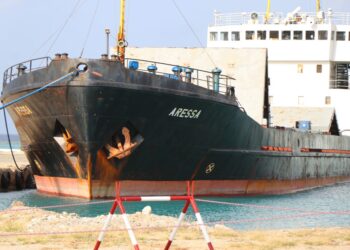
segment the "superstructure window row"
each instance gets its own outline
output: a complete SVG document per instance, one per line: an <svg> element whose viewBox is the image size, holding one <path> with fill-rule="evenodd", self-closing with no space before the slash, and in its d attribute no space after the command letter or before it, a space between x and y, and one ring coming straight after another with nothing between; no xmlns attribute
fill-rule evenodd
<svg viewBox="0 0 350 250"><path fill-rule="evenodd" d="M238 31L232 31L210 32L209 37L210 41L241 41L241 33L243 33L243 40L281 40L317 40L330 40L328 39L339 41L350 41L350 31L330 31L331 35L329 37L329 31L325 30L320 30L316 31L312 30L305 30L307 31L297 30L292 31L290 30L281 30L283 31L276 30L272 30L268 31L264 30L247 30L242 32Z"/></svg>

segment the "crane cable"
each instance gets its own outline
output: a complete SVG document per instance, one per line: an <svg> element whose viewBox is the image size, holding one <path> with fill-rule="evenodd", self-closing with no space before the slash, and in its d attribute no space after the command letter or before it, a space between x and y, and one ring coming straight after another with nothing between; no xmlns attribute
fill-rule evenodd
<svg viewBox="0 0 350 250"><path fill-rule="evenodd" d="M52 34L49 38L44 44L45 44L52 38L54 34L58 32L54 40L51 44L46 54L48 55L50 52L52 48L62 33L64 29L72 17L75 13L78 8L80 3L83 0L77 0L77 1L74 7L69 15L59 30ZM36 51L35 53L37 53Z"/></svg>
<svg viewBox="0 0 350 250"><path fill-rule="evenodd" d="M217 67L214 61L202 43L200 39L194 30L190 23L185 16L177 4L175 0L172 0L173 3L175 7L181 16L184 20L187 25L196 39L197 41L203 49L214 66L215 67Z"/></svg>
<svg viewBox="0 0 350 250"><path fill-rule="evenodd" d="M89 25L88 31L84 42L83 45L82 50L80 54L79 58L82 58L85 48L86 45L88 40L89 39L93 24L94 24L95 18L100 4L100 0L97 0L97 1L93 15Z"/></svg>

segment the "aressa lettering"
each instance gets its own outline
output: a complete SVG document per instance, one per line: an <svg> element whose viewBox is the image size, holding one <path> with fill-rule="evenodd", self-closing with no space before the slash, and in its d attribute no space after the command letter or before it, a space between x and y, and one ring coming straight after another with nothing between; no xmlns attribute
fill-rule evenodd
<svg viewBox="0 0 350 250"><path fill-rule="evenodd" d="M182 118L189 119L198 119L201 114L202 111L200 110L193 109L179 108L175 107L169 114L169 116Z"/></svg>

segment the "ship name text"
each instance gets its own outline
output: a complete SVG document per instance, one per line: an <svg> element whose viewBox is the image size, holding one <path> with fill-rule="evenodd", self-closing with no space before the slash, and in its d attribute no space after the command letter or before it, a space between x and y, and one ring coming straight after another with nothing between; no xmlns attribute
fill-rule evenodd
<svg viewBox="0 0 350 250"><path fill-rule="evenodd" d="M30 108L26 105L21 105L23 106L19 106L15 107L15 110L18 115L23 116L27 116L32 114L32 112Z"/></svg>
<svg viewBox="0 0 350 250"><path fill-rule="evenodd" d="M179 108L175 107L169 114L169 116L182 118L189 119L198 119L201 114L202 111L200 110L193 109Z"/></svg>

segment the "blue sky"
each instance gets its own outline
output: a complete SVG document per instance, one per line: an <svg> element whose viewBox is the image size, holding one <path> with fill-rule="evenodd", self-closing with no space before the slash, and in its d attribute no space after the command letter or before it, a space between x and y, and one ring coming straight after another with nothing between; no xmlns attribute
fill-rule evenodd
<svg viewBox="0 0 350 250"><path fill-rule="evenodd" d="M52 56L57 52L67 52L73 57L79 56L84 47L84 57L98 57L105 52L105 39L104 30L107 26L112 32L112 39L115 39L119 20L119 0L0 0L0 74L8 67L19 62L29 59L48 55ZM200 45L176 9L172 0L127 0L126 17L126 24L127 40L130 46L149 47L200 47ZM247 0L243 1L215 0L175 0L177 4L192 26L204 46L206 46L206 38L207 26L213 22L213 14L214 10L222 12L236 12L265 11L267 0ZM289 12L299 6L306 11L314 11L316 0L271 0L271 11ZM350 0L322 0L322 6L325 10L330 7L335 11L350 11ZM59 37L56 33L64 24L75 6L78 6L67 22ZM84 46L91 21L95 12L98 6L89 38ZM1 114L0 125L0 134L5 133L3 122ZM14 125L11 125L11 133L15 133Z"/></svg>

